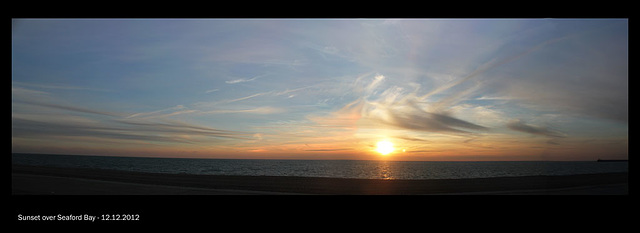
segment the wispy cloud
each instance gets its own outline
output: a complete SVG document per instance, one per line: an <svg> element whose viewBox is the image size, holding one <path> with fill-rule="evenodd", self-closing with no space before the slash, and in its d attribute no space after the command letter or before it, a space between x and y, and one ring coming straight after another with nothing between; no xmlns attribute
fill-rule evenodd
<svg viewBox="0 0 640 233"><path fill-rule="evenodd" d="M115 117L119 117L122 115L121 114L110 112L97 110L86 108L74 106L55 103L42 102L38 101L26 100L14 100L14 103L21 103L33 105L37 106L50 108L81 113L86 113L106 116Z"/></svg>
<svg viewBox="0 0 640 233"><path fill-rule="evenodd" d="M340 128L353 129L357 127L357 122L361 119L363 110L364 102L361 98L344 106L340 109L326 116L308 115L307 118L312 121L323 127L329 127Z"/></svg>
<svg viewBox="0 0 640 233"><path fill-rule="evenodd" d="M479 100L496 101L500 101L513 100L514 98L515 97L503 96L482 96L477 98L474 100Z"/></svg>
<svg viewBox="0 0 640 233"><path fill-rule="evenodd" d="M58 116L46 116L22 114L13 114L12 119L12 137L16 138L39 139L54 139L60 137L71 137L76 139L67 143L93 143L100 140L110 140L133 141L149 143L200 143L205 142L214 143L216 139L252 140L251 133L229 130L223 130L171 120L128 119L124 118L101 120L91 119L82 117Z"/></svg>
<svg viewBox="0 0 640 233"><path fill-rule="evenodd" d="M495 80L496 90L494 96L503 96L528 105L532 111L551 111L577 117L585 117L612 120L618 123L628 123L628 47L627 26L625 21L609 20L611 21L595 23L586 30L585 28L569 29L566 35L548 40L525 52L530 58L525 66L521 65L510 68L509 73L514 75L497 76Z"/></svg>
<svg viewBox="0 0 640 233"><path fill-rule="evenodd" d="M108 126L100 123L88 125L77 122L69 122L53 121L43 118L37 120L31 119L26 119L15 116L12 119L12 137L18 138L39 139L54 139L58 137L64 137L83 138L84 140L73 141L69 143L87 143L94 142L98 139L105 139L128 140L154 142L182 142L175 137L163 135L145 133L144 131L137 131L130 128Z"/></svg>
<svg viewBox="0 0 640 233"><path fill-rule="evenodd" d="M423 103L419 97L416 97L417 90L411 91L407 91L403 88L395 86L389 88L378 95L374 95L374 90L379 87L386 77L377 73L373 78L370 83L362 83L365 87L353 87L357 90L363 90L361 97L328 116L322 117L315 116L308 118L318 123L325 125L332 125L338 127L355 127L360 119L364 119L375 123L364 127L393 127L403 129L428 132L466 134L472 133L466 130L487 130L489 128L459 119L444 111L436 112L429 110L430 106Z"/></svg>
<svg viewBox="0 0 640 233"><path fill-rule="evenodd" d="M269 92L262 92L238 98L232 99L228 99L216 101L208 102L199 102L194 104L195 106L202 107L209 107L223 104L227 104L245 100L261 96L268 95L274 93L271 91Z"/></svg>
<svg viewBox="0 0 640 233"><path fill-rule="evenodd" d="M50 93L42 91L35 90L24 88L13 86L12 87L12 97L15 99L40 99L46 97L50 97Z"/></svg>
<svg viewBox="0 0 640 233"><path fill-rule="evenodd" d="M309 151L322 152L339 151L345 151L352 150L354 149L343 148L340 148L336 149L306 149L303 151Z"/></svg>
<svg viewBox="0 0 640 233"><path fill-rule="evenodd" d="M220 90L218 89L213 89L205 91L205 93L210 93L215 92Z"/></svg>
<svg viewBox="0 0 640 233"><path fill-rule="evenodd" d="M78 90L91 91L110 92L111 90L100 88L85 87L77 86L66 85L44 84L39 84L23 82L14 81L13 80L12 85L16 85L25 86L33 88L49 89L68 90Z"/></svg>
<svg viewBox="0 0 640 233"><path fill-rule="evenodd" d="M395 138L404 140L408 141L421 142L421 143L430 142L429 140L413 137L401 136L395 136Z"/></svg>
<svg viewBox="0 0 640 233"><path fill-rule="evenodd" d="M402 86L384 87L383 83L389 78L379 73L374 74L370 73L358 77L353 88L354 94L361 94L360 99L346 105L326 118L312 117L316 122L325 124L330 123L336 125L351 126L353 120L366 119L385 125L403 129L431 132L465 134L469 134L473 131L487 131L487 127L461 119L448 110L467 97L481 90L480 83L470 86L464 84L486 72L522 58L544 47L566 39L565 37L550 39L534 45L525 50L506 57L496 57L481 65L466 75L434 88L425 94L420 94L420 84L414 85L415 90L407 90ZM433 99L436 95L440 99Z"/></svg>
<svg viewBox="0 0 640 233"><path fill-rule="evenodd" d="M546 46L563 40L567 38L567 36L557 38L544 41L522 52L514 54L506 58L496 57L480 66L467 75L463 77L453 81L441 86L426 94L420 97L421 101L429 97L465 83L482 74L490 70L494 69L498 67L514 61L523 57Z"/></svg>
<svg viewBox="0 0 640 233"><path fill-rule="evenodd" d="M119 117L123 114L106 111L96 110L91 108L87 108L73 105L74 104L63 104L61 100L57 98L49 92L40 91L24 88L12 86L12 104L25 104L33 106L42 107L53 109L68 111L79 113L86 113L114 117Z"/></svg>
<svg viewBox="0 0 640 233"><path fill-rule="evenodd" d="M303 87L292 89L287 89L284 91L276 92L272 93L276 96L284 95L287 94L303 90L313 87L311 86L305 86L307 87Z"/></svg>
<svg viewBox="0 0 640 233"><path fill-rule="evenodd" d="M244 100L249 99L260 96L270 94L273 92L260 92L262 93L258 93L251 95L235 99L228 100L224 101L221 101L221 103L231 103Z"/></svg>
<svg viewBox="0 0 640 233"><path fill-rule="evenodd" d="M262 77L267 76L265 75L261 75L248 79L242 78L231 80L225 81L225 83L230 84L235 84L239 83L250 82Z"/></svg>
<svg viewBox="0 0 640 233"><path fill-rule="evenodd" d="M188 143L213 142L218 139L252 140L251 133L229 130L223 130L171 120L167 118L178 114L195 113L199 111L180 105L155 111L130 114L123 114L65 104L61 99L50 93L12 86L12 103L16 108L21 110L26 109L30 111L24 112L20 111L12 113L12 137L31 140L50 140L62 137L70 137L75 139L69 143L90 144L101 141L126 141L140 143ZM266 108L259 108L237 112L262 113L274 112L278 109ZM42 112L41 108L45 108L62 111L44 115L31 113L34 109Z"/></svg>
<svg viewBox="0 0 640 233"><path fill-rule="evenodd" d="M518 120L513 120L509 122L506 126L510 129L515 131L527 133L529 134L542 136L554 138L562 138L566 137L566 135L558 131L550 129L551 128L537 126L533 125L529 125L520 119L516 119Z"/></svg>
<svg viewBox="0 0 640 233"><path fill-rule="evenodd" d="M291 89L287 89L283 91L277 91L275 90L271 91L261 92L233 99L227 99L215 101L207 102L199 102L192 105L202 108L210 108L214 106L228 104L232 103L246 100L262 96L280 96L300 91L310 88L314 86L306 86L298 88ZM203 112L206 112L210 110L200 110ZM290 98L294 96L290 95L287 97Z"/></svg>
<svg viewBox="0 0 640 233"><path fill-rule="evenodd" d="M209 127L191 124L179 121L171 120L147 121L149 120L136 120L123 119L119 120L116 120L116 122L132 126L136 126L135 131L138 132L156 132L168 134L176 134L196 136L218 137L248 140L251 140L251 133L228 130L222 130Z"/></svg>
<svg viewBox="0 0 640 233"><path fill-rule="evenodd" d="M150 112L146 112L136 113L128 116L125 118L148 118L165 117L182 114L186 113L190 113L197 112L194 110L190 110L186 109L186 107L182 105L177 105L177 106L159 110Z"/></svg>
<svg viewBox="0 0 640 233"><path fill-rule="evenodd" d="M206 111L201 112L201 113L206 114L223 114L238 113L242 113L263 114L272 114L284 112L284 110L285 109L266 106L264 107L260 107L248 109L236 109L238 110L230 109L221 109Z"/></svg>
<svg viewBox="0 0 640 233"><path fill-rule="evenodd" d="M466 121L456 118L445 113L440 113L428 112L416 105L409 104L407 105L386 106L385 108L378 108L376 115L371 114L369 116L385 124L405 129L431 132L448 133L471 133L464 130L488 130L488 128Z"/></svg>

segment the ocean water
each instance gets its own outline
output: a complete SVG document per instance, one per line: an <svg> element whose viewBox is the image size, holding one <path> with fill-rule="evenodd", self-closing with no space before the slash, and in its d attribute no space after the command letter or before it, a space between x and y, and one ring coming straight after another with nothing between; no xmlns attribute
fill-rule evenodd
<svg viewBox="0 0 640 233"><path fill-rule="evenodd" d="M549 175L553 176L562 175L603 173L616 172L628 172L628 162L597 162L593 161L567 162L546 161L460 162L418 162L382 161L324 160L256 160L234 159L201 159L155 158L92 156L60 155L28 154L12 154L12 163L17 164L62 167L107 169L153 173L227 175L256 176L289 176L376 179L449 179L524 176Z"/></svg>

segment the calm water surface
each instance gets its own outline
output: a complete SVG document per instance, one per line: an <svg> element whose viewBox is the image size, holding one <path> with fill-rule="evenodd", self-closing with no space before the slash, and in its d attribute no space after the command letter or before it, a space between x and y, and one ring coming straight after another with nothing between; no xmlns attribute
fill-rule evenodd
<svg viewBox="0 0 640 233"><path fill-rule="evenodd" d="M156 173L226 175L261 176L291 176L378 179L451 179L519 176L585 174L617 172L628 172L628 162L555 162L543 161L509 162L419 162L381 161L323 160L252 160L230 159L184 159L92 156L27 154L12 154L12 163L17 164L80 168L94 168Z"/></svg>

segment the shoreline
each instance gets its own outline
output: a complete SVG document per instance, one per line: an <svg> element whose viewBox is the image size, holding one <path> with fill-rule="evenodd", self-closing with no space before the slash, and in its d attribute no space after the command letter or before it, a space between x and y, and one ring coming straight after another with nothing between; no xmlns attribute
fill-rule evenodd
<svg viewBox="0 0 640 233"><path fill-rule="evenodd" d="M282 195L310 194L315 195L425 195L433 194L440 195L475 195L496 194L543 195L582 194L628 195L628 173L612 173L554 176L501 177L489 178L413 180L391 180L335 178L271 176L237 176L148 173L97 169L44 167L20 165L13 164L12 169L12 195Z"/></svg>

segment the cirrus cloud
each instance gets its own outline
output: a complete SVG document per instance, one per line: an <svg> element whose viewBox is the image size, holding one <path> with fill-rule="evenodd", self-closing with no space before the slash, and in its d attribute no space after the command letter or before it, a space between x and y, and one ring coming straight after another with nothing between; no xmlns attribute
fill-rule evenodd
<svg viewBox="0 0 640 233"><path fill-rule="evenodd" d="M530 125L519 119L515 120L513 120L509 122L506 126L510 129L516 131L530 134L534 135L538 135L547 137L556 138L562 138L566 137L566 135L558 131L551 129L547 127L542 127L538 126Z"/></svg>

